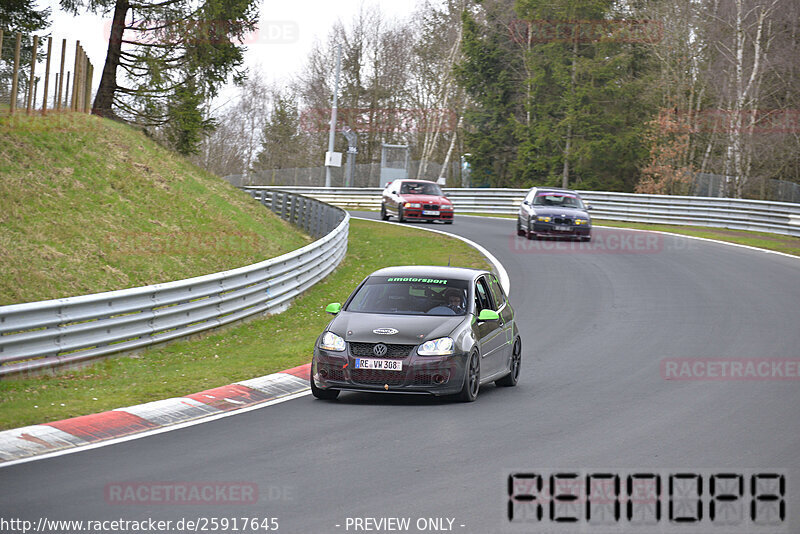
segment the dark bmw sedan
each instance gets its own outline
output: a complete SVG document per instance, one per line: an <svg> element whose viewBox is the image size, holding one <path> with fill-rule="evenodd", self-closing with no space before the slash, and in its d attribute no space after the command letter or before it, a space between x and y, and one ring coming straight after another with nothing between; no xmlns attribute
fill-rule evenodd
<svg viewBox="0 0 800 534"><path fill-rule="evenodd" d="M486 271L448 267L407 266L381 269L368 276L355 290L343 305L334 302L325 310L335 316L316 341L311 368L311 391L319 399L335 399L341 390L442 395L454 395L467 402L475 400L481 385L493 381L500 386L515 386L519 377L522 344L512 308L495 275Z"/></svg>
<svg viewBox="0 0 800 534"><path fill-rule="evenodd" d="M533 187L527 194L520 207L517 222L517 235L526 236L530 239L537 239L541 237L564 237L589 241L591 237L591 219L587 210L591 208L585 204L577 192L566 189Z"/></svg>

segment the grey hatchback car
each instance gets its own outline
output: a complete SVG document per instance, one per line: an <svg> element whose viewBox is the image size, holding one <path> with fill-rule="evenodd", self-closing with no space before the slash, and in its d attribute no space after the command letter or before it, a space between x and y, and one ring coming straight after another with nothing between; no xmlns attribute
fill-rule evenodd
<svg viewBox="0 0 800 534"><path fill-rule="evenodd" d="M438 396L453 395L467 402L474 401L482 384L494 381L498 386L516 386L520 372L522 344L513 309L495 274L485 271L451 267L402 266L378 270L363 280L343 305L334 302L325 310L335 316L316 340L312 362L310 385L314 396L321 399L335 399L343 389L351 391L426 394Z"/></svg>

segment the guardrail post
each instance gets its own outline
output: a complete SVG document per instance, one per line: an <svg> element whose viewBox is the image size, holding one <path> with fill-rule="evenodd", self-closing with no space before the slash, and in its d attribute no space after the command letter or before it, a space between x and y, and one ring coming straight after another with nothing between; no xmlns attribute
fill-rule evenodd
<svg viewBox="0 0 800 534"><path fill-rule="evenodd" d="M301 218L301 226L305 233L309 233L309 217L308 219L309 211L309 202L307 198L303 197L301 200L300 214Z"/></svg>
<svg viewBox="0 0 800 534"><path fill-rule="evenodd" d="M278 212L279 214L279 200L281 200L282 193L276 191L272 193L272 203L271 207L273 212L277 214Z"/></svg>
<svg viewBox="0 0 800 534"><path fill-rule="evenodd" d="M296 224L297 204L299 200L299 197L293 195L291 198L291 206L290 221L292 224Z"/></svg>
<svg viewBox="0 0 800 534"><path fill-rule="evenodd" d="M281 208L281 213L280 215L282 219L287 220L288 218L289 203L291 203L291 197L288 193L284 193L283 200Z"/></svg>
<svg viewBox="0 0 800 534"><path fill-rule="evenodd" d="M321 235L323 222L322 220L323 216L323 211L321 203L317 202L317 207L315 220L316 222L316 231L314 235L315 237Z"/></svg>

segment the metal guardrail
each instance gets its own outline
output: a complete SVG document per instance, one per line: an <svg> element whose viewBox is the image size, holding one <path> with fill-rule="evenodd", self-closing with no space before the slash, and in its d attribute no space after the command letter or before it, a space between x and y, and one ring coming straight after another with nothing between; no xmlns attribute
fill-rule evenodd
<svg viewBox="0 0 800 534"><path fill-rule="evenodd" d="M581 196L593 207L591 214L593 218L620 221L713 227L741 230L756 231L800 237L800 204L724 198L635 194L610 192L580 191ZM516 214L527 190L520 189L449 188L443 191L453 202L457 212L503 214ZM380 207L382 188L337 188L270 186L251 186L243 188L253 193L279 190L300 193L346 209L376 209Z"/></svg>
<svg viewBox="0 0 800 534"><path fill-rule="evenodd" d="M291 300L323 278L338 265L346 253L350 216L341 209L307 197L281 192L256 192L252 195L286 220L301 227L318 240L297 250L269 260L227 271L178 281L102 293L0 307L0 376L82 362L114 353L125 352L204 331L260 313L278 313L287 307Z"/></svg>

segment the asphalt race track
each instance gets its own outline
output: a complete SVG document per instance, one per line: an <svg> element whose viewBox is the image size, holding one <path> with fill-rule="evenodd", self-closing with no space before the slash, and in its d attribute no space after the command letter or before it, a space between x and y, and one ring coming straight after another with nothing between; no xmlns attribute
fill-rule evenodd
<svg viewBox="0 0 800 534"><path fill-rule="evenodd" d="M800 379L780 379L773 362L800 358L800 259L674 236L597 228L592 246L549 241L535 242L515 235L513 220L458 217L452 226L415 223L409 226L451 231L482 244L504 264L511 278L511 296L523 338L522 372L518 388L483 387L475 404L459 404L429 398L344 393L337 402L315 401L310 395L232 417L106 447L0 468L0 518L101 520L125 519L278 518L280 533L389 532L354 518L410 518L409 532L448 531L470 533L523 532L800 532ZM548 519L547 507L542 522L512 523L507 518L509 473L620 473L700 473L706 484L711 473L743 473L747 499L752 473L784 473L787 519L765 528L745 517L739 527L719 528L708 521L708 505L702 522L695 525L667 524L667 509L654 530L630 527L624 520L610 528L587 524L583 510L579 522L567 526ZM105 487L110 483L215 482L256 483L259 503L230 505L221 497L207 505L147 503L128 505L110 503ZM770 361L769 376L747 379L686 380L686 376L662 376L684 360L723 359L740 363ZM428 530L427 518L444 518L443 528ZM347 295L330 295L330 301L343 301Z"/></svg>

